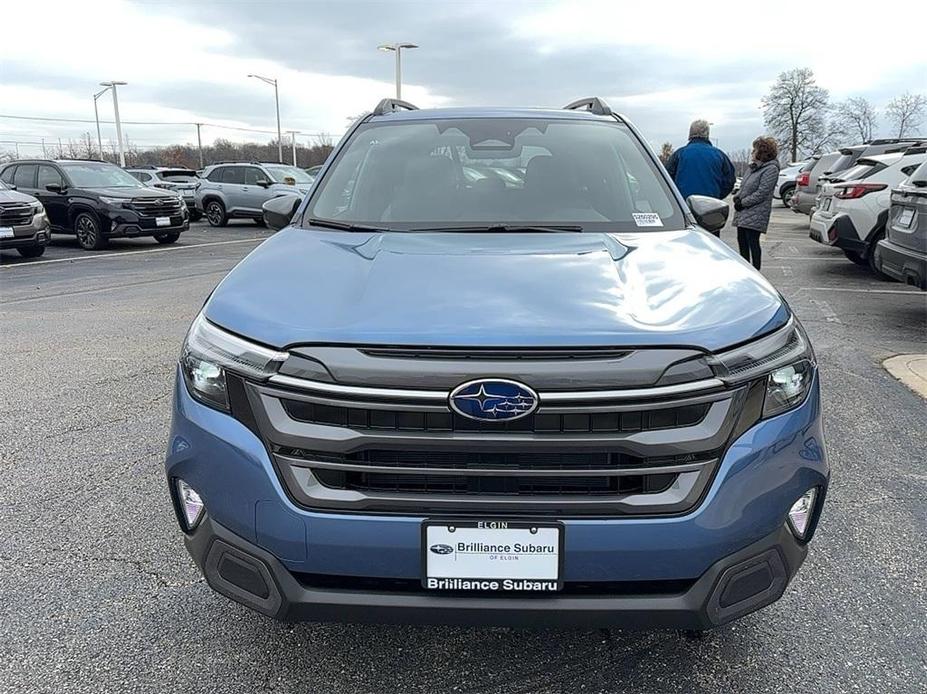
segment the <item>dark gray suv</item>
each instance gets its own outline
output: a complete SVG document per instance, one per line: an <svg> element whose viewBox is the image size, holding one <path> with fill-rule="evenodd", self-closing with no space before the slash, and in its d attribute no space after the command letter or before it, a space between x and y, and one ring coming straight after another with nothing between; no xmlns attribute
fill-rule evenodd
<svg viewBox="0 0 927 694"><path fill-rule="evenodd" d="M229 219L238 218L251 219L263 225L263 204L273 198L296 193L301 197L309 191L314 179L303 170L286 164L250 162L224 162L206 167L202 174L200 184L196 192L196 209L204 213L211 226L226 226Z"/></svg>
<svg viewBox="0 0 927 694"><path fill-rule="evenodd" d="M879 270L885 275L927 291L927 162L923 162L908 180L892 191L890 212L886 229L886 237L878 242L876 261Z"/></svg>

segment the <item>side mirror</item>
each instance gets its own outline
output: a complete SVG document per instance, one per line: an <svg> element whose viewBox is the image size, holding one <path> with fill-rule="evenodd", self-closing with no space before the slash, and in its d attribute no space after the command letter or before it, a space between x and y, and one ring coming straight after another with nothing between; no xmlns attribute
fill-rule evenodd
<svg viewBox="0 0 927 694"><path fill-rule="evenodd" d="M262 207L263 213L263 218L267 226L275 230L280 230L288 225L303 199L299 196L295 195L284 195L272 198L264 203Z"/></svg>
<svg viewBox="0 0 927 694"><path fill-rule="evenodd" d="M729 214L729 205L721 200L707 196L691 195L687 199L687 203L699 226L711 232L720 231L726 224Z"/></svg>
<svg viewBox="0 0 927 694"><path fill-rule="evenodd" d="M7 189L13 191L17 190L17 186L15 184L9 183L7 184L6 185Z"/></svg>
<svg viewBox="0 0 927 694"><path fill-rule="evenodd" d="M270 182L268 180L264 179L258 179L255 184L261 187L266 188L270 186Z"/></svg>
<svg viewBox="0 0 927 694"><path fill-rule="evenodd" d="M60 184L48 184L44 187L47 191L55 193L62 193L64 189L64 186Z"/></svg>

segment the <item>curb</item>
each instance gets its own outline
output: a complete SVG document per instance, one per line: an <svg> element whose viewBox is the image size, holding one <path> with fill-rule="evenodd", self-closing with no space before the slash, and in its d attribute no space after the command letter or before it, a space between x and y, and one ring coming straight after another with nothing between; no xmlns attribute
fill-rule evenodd
<svg viewBox="0 0 927 694"><path fill-rule="evenodd" d="M884 360L882 364L886 371L923 398L927 400L927 354L911 354L907 355L898 355Z"/></svg>

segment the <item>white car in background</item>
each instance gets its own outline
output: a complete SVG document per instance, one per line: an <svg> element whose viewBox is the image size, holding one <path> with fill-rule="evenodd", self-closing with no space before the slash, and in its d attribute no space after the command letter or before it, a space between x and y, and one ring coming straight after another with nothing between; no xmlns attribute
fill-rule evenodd
<svg viewBox="0 0 927 694"><path fill-rule="evenodd" d="M789 202L796 189L796 184L798 176L807 162L794 162L780 170L776 186L773 192L773 197L782 201L783 206L789 207Z"/></svg>
<svg viewBox="0 0 927 694"><path fill-rule="evenodd" d="M836 246L842 249L847 258L860 265L867 265L879 275L873 255L878 241L884 238L893 188L908 178L927 157L927 147L915 146L903 152L861 158L838 178L829 180L822 188L817 208L812 217L810 237L823 244Z"/></svg>

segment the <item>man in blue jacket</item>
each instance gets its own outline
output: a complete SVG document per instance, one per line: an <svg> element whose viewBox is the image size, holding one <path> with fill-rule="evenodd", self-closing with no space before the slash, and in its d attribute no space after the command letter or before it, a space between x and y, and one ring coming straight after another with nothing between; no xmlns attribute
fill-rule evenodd
<svg viewBox="0 0 927 694"><path fill-rule="evenodd" d="M709 122L700 119L692 122L689 131L689 141L687 145L674 152L666 163L666 168L684 198L694 194L723 199L732 192L736 178L734 166L726 154L712 145L709 139Z"/></svg>

